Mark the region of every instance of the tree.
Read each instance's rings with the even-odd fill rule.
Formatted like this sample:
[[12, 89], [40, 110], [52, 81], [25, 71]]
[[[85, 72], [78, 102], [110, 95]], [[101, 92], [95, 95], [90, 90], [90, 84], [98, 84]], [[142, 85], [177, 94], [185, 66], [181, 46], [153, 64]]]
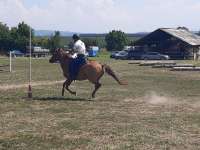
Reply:
[[101, 48], [105, 47], [105, 39], [104, 38], [94, 37], [90, 37], [88, 38], [83, 38], [83, 42], [85, 43], [86, 47], [93, 46], [99, 46], [97, 47]]
[[[18, 49], [22, 51], [22, 52], [26, 52], [26, 49], [29, 44], [30, 32], [30, 26], [26, 24], [23, 22], [18, 24], [18, 26], [16, 27], [11, 28], [11, 30], [10, 31], [8, 26], [7, 28], [7, 25], [0, 22], [0, 50], [5, 52], [8, 51], [15, 49]], [[33, 31], [31, 28], [32, 35], [32, 39], [34, 38]]]
[[101, 48], [105, 48], [106, 47], [106, 43], [104, 38], [96, 38], [96, 39], [98, 43], [98, 47]]
[[[21, 23], [19, 23], [18, 26], [17, 32], [20, 37], [25, 37], [29, 39], [30, 35], [30, 26], [29, 26], [23, 22]], [[32, 38], [33, 36], [33, 31], [32, 33]]]
[[11, 27], [10, 33], [10, 37], [12, 42], [11, 43], [10, 48], [13, 49], [17, 49], [19, 47], [17, 43], [19, 43], [17, 41], [19, 38], [19, 36], [17, 32], [17, 27], [13, 27], [12, 29]]
[[128, 43], [129, 46], [134, 46], [135, 41], [133, 40], [129, 40]]
[[7, 25], [0, 22], [0, 51], [8, 51], [9, 50], [9, 46], [11, 41], [10, 36], [9, 27], [7, 27]]
[[48, 44], [50, 46], [48, 46], [50, 49], [52, 53], [56, 48], [58, 48], [62, 45], [60, 44], [61, 42], [60, 32], [59, 31], [55, 31], [55, 32], [54, 36], [49, 39]]
[[46, 37], [42, 38], [38, 37], [36, 38], [34, 38], [33, 44], [36, 46], [40, 46], [44, 48], [48, 48], [49, 44], [48, 46], [48, 40], [50, 40]]
[[120, 31], [116, 31], [114, 30], [110, 32], [106, 35], [105, 39], [106, 43], [106, 46], [107, 50], [111, 51], [116, 50], [121, 50], [123, 49], [126, 44], [127, 46], [128, 41], [128, 37], [127, 36], [124, 32]]
[[[18, 24], [17, 32], [18, 36], [17, 43], [17, 47], [23, 51], [24, 52], [26, 52], [26, 49], [29, 44], [30, 40], [30, 26], [26, 24], [23, 22]], [[31, 29], [31, 38], [34, 39], [34, 36], [33, 29]]]
[[[29, 45], [30, 35], [30, 26], [26, 24], [23, 22], [21, 23], [20, 24], [19, 22], [18, 27], [11, 28], [10, 35], [11, 35], [12, 43], [11, 48], [19, 49], [20, 50], [25, 53], [28, 45]], [[34, 38], [33, 29], [31, 29], [32, 40]]]
[[88, 49], [89, 46], [98, 46], [98, 41], [96, 39], [92, 38], [84, 38], [83, 41]]

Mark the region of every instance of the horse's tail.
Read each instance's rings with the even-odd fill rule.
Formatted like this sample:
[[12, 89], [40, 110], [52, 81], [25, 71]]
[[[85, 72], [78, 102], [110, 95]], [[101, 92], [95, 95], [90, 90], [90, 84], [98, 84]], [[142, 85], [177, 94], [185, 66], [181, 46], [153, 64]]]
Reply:
[[124, 81], [121, 81], [115, 74], [113, 70], [112, 71], [111, 67], [105, 64], [101, 66], [103, 67], [103, 68], [107, 74], [111, 76], [121, 85], [127, 85], [129, 84]]

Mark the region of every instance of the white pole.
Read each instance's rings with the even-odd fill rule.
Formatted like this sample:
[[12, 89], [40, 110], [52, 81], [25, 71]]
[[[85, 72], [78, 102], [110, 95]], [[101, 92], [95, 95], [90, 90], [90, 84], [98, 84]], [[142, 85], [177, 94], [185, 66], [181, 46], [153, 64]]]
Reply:
[[29, 84], [31, 84], [31, 76], [32, 78], [31, 74], [32, 68], [31, 69], [32, 65], [31, 58], [32, 53], [31, 52], [32, 52], [31, 43], [32, 45], [31, 40], [31, 26], [30, 28], [30, 75], [28, 76], [30, 76], [29, 80]]
[[10, 72], [12, 72], [12, 52], [10, 50]]
[[32, 94], [31, 81], [32, 76], [31, 75], [32, 70], [31, 66], [32, 68], [31, 55], [31, 26], [30, 28], [30, 37], [29, 50], [29, 81], [28, 94], [28, 98], [32, 98]]

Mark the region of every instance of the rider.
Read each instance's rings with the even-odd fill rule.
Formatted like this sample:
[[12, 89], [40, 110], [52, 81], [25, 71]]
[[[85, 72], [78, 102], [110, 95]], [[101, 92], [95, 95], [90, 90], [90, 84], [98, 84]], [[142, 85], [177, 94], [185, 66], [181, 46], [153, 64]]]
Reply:
[[73, 50], [75, 54], [76, 52], [77, 56], [78, 57], [86, 57], [86, 47], [83, 41], [81, 41], [79, 36], [76, 34], [75, 33], [72, 37], [74, 42]]
[[72, 37], [74, 42], [73, 51], [74, 54], [76, 54], [72, 56], [75, 56], [71, 63], [71, 65], [69, 67], [70, 76], [71, 80], [75, 80], [78, 74], [80, 67], [84, 64], [86, 64], [86, 47], [83, 41], [81, 41], [79, 36], [76, 34], [75, 33]]

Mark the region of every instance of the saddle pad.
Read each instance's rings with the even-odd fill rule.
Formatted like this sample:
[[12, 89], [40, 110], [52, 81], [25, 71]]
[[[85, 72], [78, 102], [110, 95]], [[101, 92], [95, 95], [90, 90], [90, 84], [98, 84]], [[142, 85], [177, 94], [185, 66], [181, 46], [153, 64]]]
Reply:
[[86, 61], [84, 57], [78, 57], [73, 59], [72, 59], [70, 63], [69, 64], [69, 75], [71, 80], [76, 80], [77, 77], [80, 69], [82, 66], [86, 64]]

